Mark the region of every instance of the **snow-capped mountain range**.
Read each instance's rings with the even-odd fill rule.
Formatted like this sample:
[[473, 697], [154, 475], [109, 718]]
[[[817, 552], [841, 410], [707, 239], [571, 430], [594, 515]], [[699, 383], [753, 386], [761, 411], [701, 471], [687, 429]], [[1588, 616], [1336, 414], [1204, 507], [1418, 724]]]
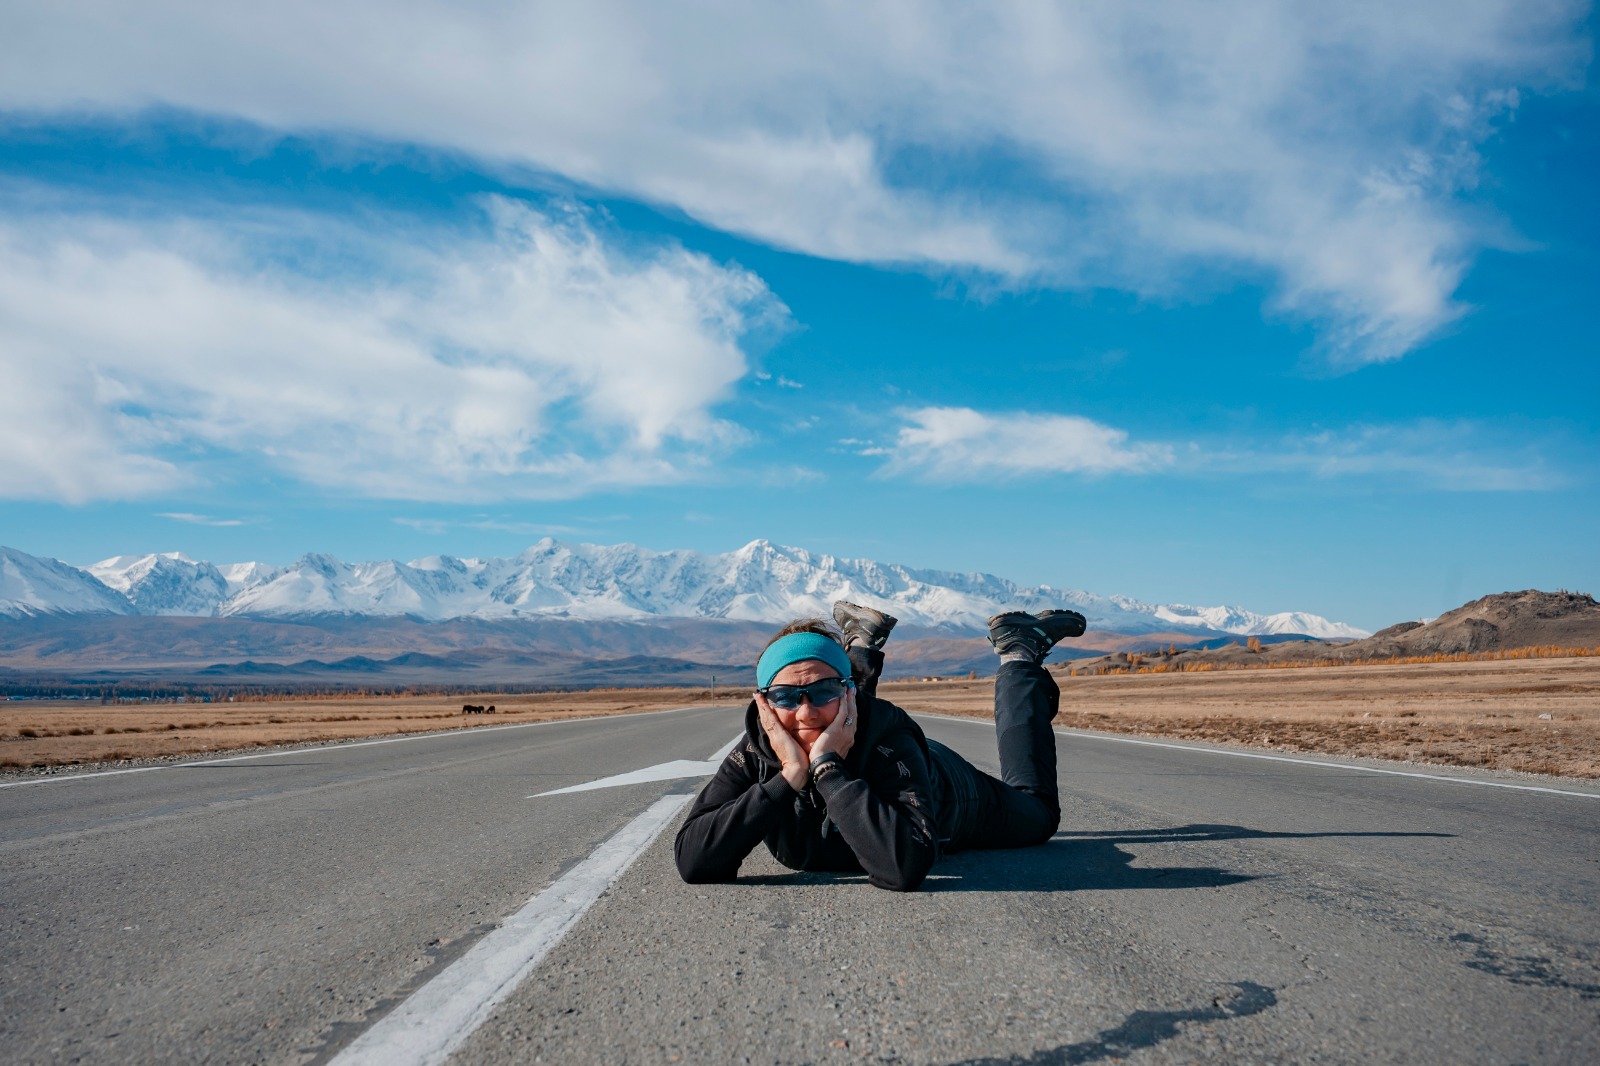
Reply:
[[0, 546], [0, 616], [94, 613], [141, 615], [288, 617], [313, 615], [404, 616], [430, 621], [467, 617], [494, 620], [561, 617], [594, 621], [705, 618], [771, 622], [827, 613], [833, 600], [845, 599], [879, 606], [911, 625], [966, 630], [984, 629], [987, 617], [1002, 610], [1070, 607], [1086, 614], [1091, 628], [1133, 634], [1192, 628], [1239, 635], [1301, 634], [1326, 639], [1354, 639], [1369, 635], [1363, 630], [1300, 611], [1263, 615], [1240, 608], [1160, 604], [1045, 586], [1028, 587], [988, 574], [933, 571], [818, 554], [757, 540], [735, 551], [710, 556], [687, 551], [654, 552], [631, 545], [601, 546], [565, 543], [546, 538], [514, 557], [475, 559], [433, 556], [406, 563], [388, 561], [348, 564], [326, 554], [308, 554], [286, 567], [241, 563], [217, 566], [176, 553], [118, 556], [81, 569]]

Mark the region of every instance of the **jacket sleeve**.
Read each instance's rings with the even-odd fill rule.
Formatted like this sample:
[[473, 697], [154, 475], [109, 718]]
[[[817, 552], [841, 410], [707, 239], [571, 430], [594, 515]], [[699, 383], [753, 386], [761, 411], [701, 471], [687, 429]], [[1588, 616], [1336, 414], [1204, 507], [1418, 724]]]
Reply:
[[891, 890], [912, 891], [918, 888], [938, 856], [937, 836], [933, 821], [933, 780], [925, 753], [912, 737], [902, 733], [879, 741], [861, 765], [861, 777], [844, 768], [821, 777], [815, 786], [825, 801], [831, 819], [874, 886]]
[[743, 860], [767, 835], [797, 794], [779, 774], [762, 783], [753, 771], [754, 757], [740, 746], [728, 755], [715, 775], [694, 800], [688, 818], [675, 839], [675, 859], [680, 876], [690, 884], [733, 881]]

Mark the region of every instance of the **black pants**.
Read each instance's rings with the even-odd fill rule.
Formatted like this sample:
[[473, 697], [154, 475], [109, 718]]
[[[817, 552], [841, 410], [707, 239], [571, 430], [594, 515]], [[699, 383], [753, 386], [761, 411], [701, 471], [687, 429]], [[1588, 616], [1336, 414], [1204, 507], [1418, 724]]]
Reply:
[[[1047, 842], [1061, 823], [1055, 740], [1051, 724], [1059, 709], [1059, 688], [1043, 665], [1024, 662], [1001, 663], [995, 686], [995, 718], [1002, 779], [984, 773], [942, 743], [927, 741], [934, 771], [941, 780], [937, 823], [945, 850], [1025, 847]], [[881, 650], [856, 647], [848, 650], [854, 678], [862, 692], [873, 697], [884, 658]]]

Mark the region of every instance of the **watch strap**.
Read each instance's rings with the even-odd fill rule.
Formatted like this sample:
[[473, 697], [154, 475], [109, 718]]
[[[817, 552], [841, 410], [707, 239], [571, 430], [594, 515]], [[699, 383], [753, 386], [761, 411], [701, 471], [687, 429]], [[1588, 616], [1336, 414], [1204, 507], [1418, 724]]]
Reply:
[[809, 776], [813, 783], [818, 782], [829, 774], [844, 770], [844, 760], [835, 752], [827, 752], [811, 761], [809, 768]]

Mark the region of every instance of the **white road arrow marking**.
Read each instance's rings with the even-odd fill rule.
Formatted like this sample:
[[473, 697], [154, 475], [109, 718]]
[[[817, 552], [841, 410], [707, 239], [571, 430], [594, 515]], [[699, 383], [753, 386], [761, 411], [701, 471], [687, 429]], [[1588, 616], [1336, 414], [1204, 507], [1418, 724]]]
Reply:
[[641, 769], [525, 797], [528, 799], [657, 781], [708, 776], [716, 771], [725, 757], [743, 738], [743, 733], [737, 735], [720, 749], [710, 760], [703, 761], [689, 760], [675, 760]]
[[642, 769], [526, 797], [533, 798], [628, 785], [638, 783], [704, 776], [715, 772], [721, 760], [706, 761], [676, 760]]

